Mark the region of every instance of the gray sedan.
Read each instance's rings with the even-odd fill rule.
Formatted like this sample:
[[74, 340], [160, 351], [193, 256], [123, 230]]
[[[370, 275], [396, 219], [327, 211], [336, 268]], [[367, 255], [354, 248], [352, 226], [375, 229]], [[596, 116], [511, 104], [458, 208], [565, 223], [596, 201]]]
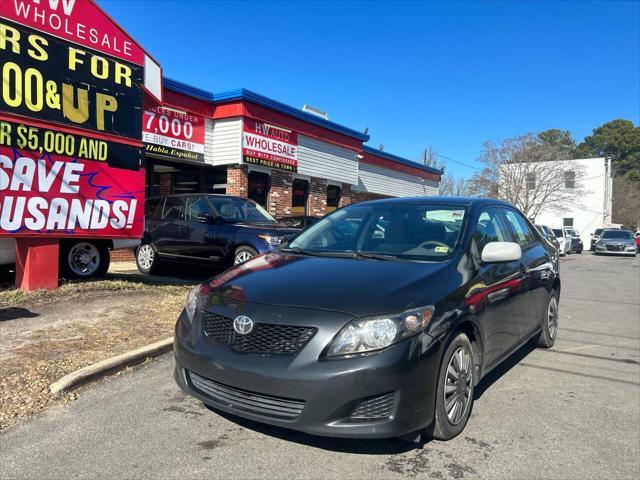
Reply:
[[625, 230], [605, 230], [602, 234], [601, 238], [595, 243], [595, 255], [603, 254], [636, 256], [637, 252], [637, 249], [632, 232]]

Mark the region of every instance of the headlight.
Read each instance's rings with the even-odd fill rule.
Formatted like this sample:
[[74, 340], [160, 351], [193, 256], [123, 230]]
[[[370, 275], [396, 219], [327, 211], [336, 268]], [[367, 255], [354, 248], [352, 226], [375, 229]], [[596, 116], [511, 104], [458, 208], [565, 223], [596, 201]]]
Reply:
[[200, 304], [200, 286], [197, 286], [192, 289], [188, 293], [185, 305], [185, 309], [189, 322], [193, 322], [194, 317], [197, 309]]
[[403, 339], [423, 331], [427, 326], [433, 315], [434, 307], [430, 306], [409, 310], [397, 315], [381, 316], [354, 320], [345, 326], [333, 340], [328, 351], [327, 356], [347, 355], [368, 352], [383, 349]]
[[264, 235], [258, 235], [259, 239], [260, 238], [269, 244], [275, 246], [280, 245], [286, 242], [288, 237], [282, 236], [265, 235], [267, 234]]
[[626, 249], [628, 251], [635, 251], [636, 247], [634, 246], [627, 246]]

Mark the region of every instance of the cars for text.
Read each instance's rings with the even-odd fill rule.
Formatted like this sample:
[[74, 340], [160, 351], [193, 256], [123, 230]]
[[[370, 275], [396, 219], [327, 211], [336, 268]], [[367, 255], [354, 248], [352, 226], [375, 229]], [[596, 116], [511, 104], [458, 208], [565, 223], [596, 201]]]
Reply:
[[578, 231], [572, 227], [563, 227], [562, 230], [566, 238], [571, 238], [571, 243], [570, 252], [581, 254], [583, 252], [584, 246], [581, 238]]
[[178, 194], [149, 198], [145, 205], [145, 229], [140, 247], [136, 251], [136, 261], [139, 271], [149, 274], [156, 272], [164, 260], [195, 262], [219, 263], [225, 265], [238, 264], [248, 260], [261, 253], [268, 252], [301, 231], [281, 225], [265, 210], [253, 201], [233, 196], [206, 194]]
[[175, 379], [182, 389], [214, 409], [257, 421], [319, 435], [342, 437], [397, 437], [423, 432], [439, 439], [450, 439], [462, 431], [471, 413], [475, 388], [481, 378], [530, 340], [543, 347], [553, 346], [558, 330], [558, 304], [561, 286], [555, 250], [517, 209], [498, 200], [436, 197], [379, 200], [352, 205], [332, 213], [281, 248], [238, 265], [191, 291], [175, 328]]
[[571, 253], [572, 238], [570, 236], [566, 236], [562, 228], [553, 228], [552, 231], [559, 245], [559, 249], [558, 251], [560, 256], [564, 256]]

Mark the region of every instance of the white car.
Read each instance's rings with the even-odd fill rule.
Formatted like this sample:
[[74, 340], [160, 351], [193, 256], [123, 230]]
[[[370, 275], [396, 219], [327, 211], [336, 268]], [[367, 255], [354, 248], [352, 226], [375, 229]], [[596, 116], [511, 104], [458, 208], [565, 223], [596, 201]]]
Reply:
[[558, 252], [560, 256], [564, 256], [571, 253], [571, 237], [567, 237], [564, 232], [562, 228], [557, 229], [555, 228], [552, 230], [558, 243], [559, 243], [559, 247]]
[[[137, 247], [141, 241], [137, 239], [60, 239], [60, 275], [66, 278], [80, 279], [101, 278], [105, 276], [110, 264], [110, 251]], [[0, 238], [0, 266], [15, 264], [15, 238]]]

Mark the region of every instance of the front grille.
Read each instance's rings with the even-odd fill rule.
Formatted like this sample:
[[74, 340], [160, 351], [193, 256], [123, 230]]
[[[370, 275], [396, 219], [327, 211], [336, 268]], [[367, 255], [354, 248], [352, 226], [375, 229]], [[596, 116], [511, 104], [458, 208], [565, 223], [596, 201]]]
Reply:
[[624, 245], [611, 244], [607, 244], [606, 246], [608, 251], [623, 251], [624, 249]]
[[389, 393], [367, 399], [359, 403], [352, 413], [350, 417], [352, 421], [363, 422], [382, 420], [387, 419], [391, 416], [394, 404], [394, 392]]
[[266, 395], [256, 393], [224, 385], [200, 376], [187, 370], [187, 375], [193, 388], [203, 395], [223, 405], [242, 411], [280, 419], [292, 420], [298, 417], [302, 412], [305, 405], [304, 401]]
[[204, 333], [210, 338], [215, 341], [229, 345], [234, 349], [243, 352], [277, 354], [292, 354], [300, 350], [313, 336], [318, 329], [311, 327], [260, 323], [256, 323], [253, 331], [245, 335], [238, 334], [233, 327], [233, 319], [206, 311], [203, 313], [204, 319]]

